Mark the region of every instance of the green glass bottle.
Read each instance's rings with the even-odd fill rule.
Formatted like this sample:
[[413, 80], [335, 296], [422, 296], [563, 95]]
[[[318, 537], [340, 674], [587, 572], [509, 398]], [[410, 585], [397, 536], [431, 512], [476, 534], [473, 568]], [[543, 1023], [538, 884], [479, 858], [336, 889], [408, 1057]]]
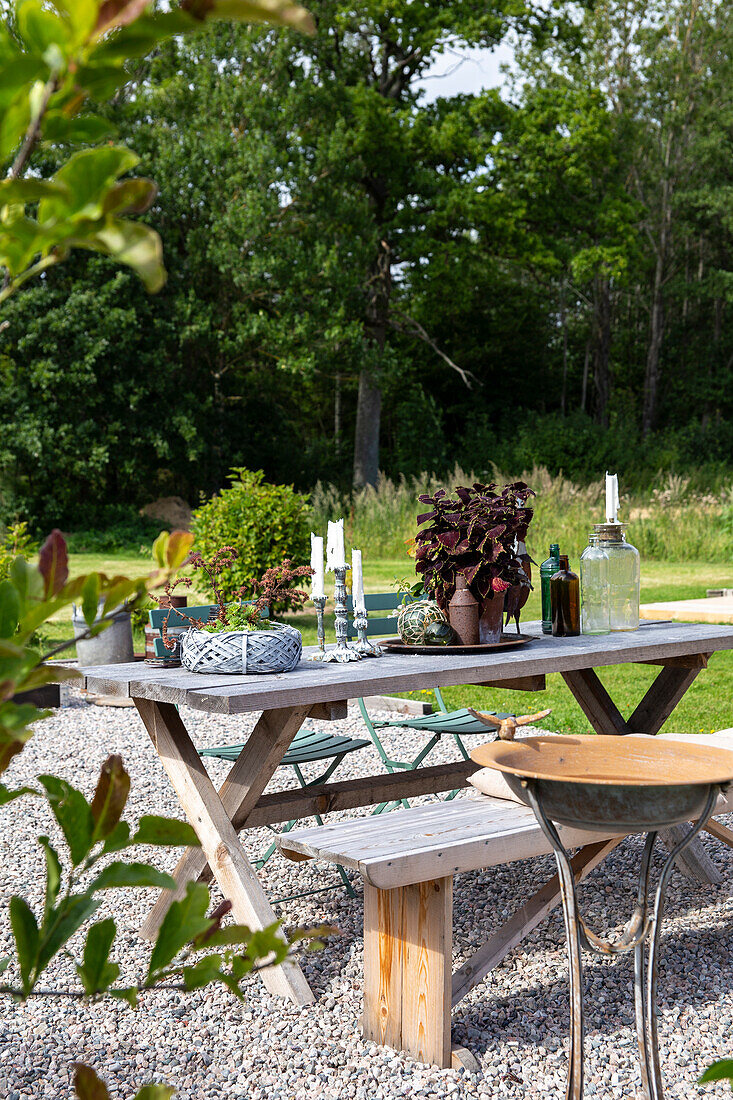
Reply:
[[546, 634], [552, 634], [552, 621], [550, 587], [550, 579], [559, 569], [560, 554], [558, 544], [550, 544], [550, 557], [542, 563], [540, 567], [541, 595], [542, 630]]

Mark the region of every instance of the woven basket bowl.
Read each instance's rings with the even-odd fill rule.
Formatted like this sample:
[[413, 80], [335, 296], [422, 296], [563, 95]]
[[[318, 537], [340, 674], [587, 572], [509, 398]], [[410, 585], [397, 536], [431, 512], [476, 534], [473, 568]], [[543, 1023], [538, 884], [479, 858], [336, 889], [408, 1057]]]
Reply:
[[299, 663], [302, 651], [302, 636], [299, 631], [285, 624], [273, 623], [272, 629], [256, 631], [237, 630], [214, 633], [192, 628], [181, 637], [181, 660], [183, 667], [192, 672], [214, 674], [278, 673], [293, 670]]

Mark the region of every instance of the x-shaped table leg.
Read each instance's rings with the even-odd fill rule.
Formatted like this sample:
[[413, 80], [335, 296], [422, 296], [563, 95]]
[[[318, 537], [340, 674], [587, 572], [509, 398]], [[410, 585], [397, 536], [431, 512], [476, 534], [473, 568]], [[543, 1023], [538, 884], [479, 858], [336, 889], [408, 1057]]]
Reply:
[[628, 720], [623, 718], [594, 669], [590, 668], [562, 673], [563, 678], [597, 734], [607, 735], [637, 733], [656, 735], [696, 678], [704, 665], [700, 664], [690, 668], [664, 666]]
[[[597, 734], [614, 735], [625, 735], [636, 733], [656, 735], [706, 664], [706, 655], [700, 655], [699, 659], [690, 658], [690, 667], [671, 665], [663, 667], [628, 720], [624, 719], [594, 669], [585, 669], [561, 673], [564, 679]], [[722, 878], [697, 838], [685, 852], [684, 871], [704, 883], [719, 884]], [[688, 826], [675, 826], [673, 830], [666, 830], [660, 835], [668, 849], [681, 839], [680, 830], [686, 830]]]
[[[231, 901], [235, 918], [253, 928], [264, 927], [277, 919], [257, 876], [240, 843], [232, 822], [235, 812], [253, 808], [306, 716], [307, 707], [264, 712], [219, 793], [214, 787], [175, 706], [138, 698], [134, 701], [183, 808], [201, 843], [201, 848], [187, 849], [176, 870], [177, 889], [161, 895], [145, 922], [144, 935], [154, 937], [171, 902], [185, 893], [186, 883], [199, 876], [208, 864], [224, 895]], [[262, 970], [262, 977], [268, 989], [301, 1005], [313, 1002], [313, 995], [298, 964], [289, 959], [280, 966]]]

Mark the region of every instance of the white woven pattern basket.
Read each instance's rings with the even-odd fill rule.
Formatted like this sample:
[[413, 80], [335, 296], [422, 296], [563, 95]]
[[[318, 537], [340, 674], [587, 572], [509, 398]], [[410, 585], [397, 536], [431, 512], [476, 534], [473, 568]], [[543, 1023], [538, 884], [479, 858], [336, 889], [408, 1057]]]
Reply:
[[181, 636], [181, 663], [188, 671], [199, 673], [233, 674], [254, 673], [272, 673], [290, 671], [298, 665], [302, 651], [302, 636], [299, 631], [285, 624], [273, 623], [272, 629], [253, 631], [238, 630], [214, 633], [192, 628]]

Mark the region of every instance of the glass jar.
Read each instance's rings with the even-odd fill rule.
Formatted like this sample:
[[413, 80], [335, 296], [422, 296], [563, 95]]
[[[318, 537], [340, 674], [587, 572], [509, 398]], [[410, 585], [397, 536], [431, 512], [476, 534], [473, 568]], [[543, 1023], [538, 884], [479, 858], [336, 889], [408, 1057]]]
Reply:
[[640, 558], [638, 550], [625, 540], [625, 524], [595, 524], [595, 531], [599, 537], [599, 548], [604, 551], [608, 558], [609, 622], [611, 631], [633, 631], [639, 628], [640, 578]]
[[610, 632], [610, 613], [608, 571], [609, 557], [599, 544], [599, 535], [593, 531], [589, 536], [588, 545], [582, 553], [580, 561], [581, 619], [581, 633], [589, 635], [601, 635]]

